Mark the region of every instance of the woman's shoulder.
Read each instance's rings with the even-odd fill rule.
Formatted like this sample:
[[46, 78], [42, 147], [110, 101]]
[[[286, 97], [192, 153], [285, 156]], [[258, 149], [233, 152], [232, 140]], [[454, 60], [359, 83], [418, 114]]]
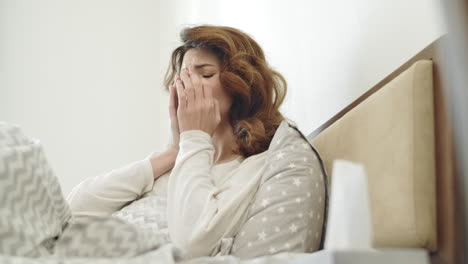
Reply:
[[288, 119], [284, 119], [277, 128], [274, 134], [267, 150], [250, 156], [243, 159], [242, 162], [247, 162], [264, 159], [270, 156], [275, 155], [279, 152], [297, 152], [296, 146], [300, 146], [305, 149], [304, 144], [311, 145], [304, 134], [300, 130], [296, 124], [292, 121]]

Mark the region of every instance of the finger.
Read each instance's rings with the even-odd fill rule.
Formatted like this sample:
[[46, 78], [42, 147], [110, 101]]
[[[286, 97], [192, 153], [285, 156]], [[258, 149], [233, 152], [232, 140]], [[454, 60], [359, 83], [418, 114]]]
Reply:
[[171, 110], [173, 109], [175, 104], [174, 103], [174, 94], [173, 87], [171, 84], [169, 87], [169, 109]]
[[170, 85], [169, 89], [170, 93], [169, 97], [170, 97], [169, 105], [170, 113], [171, 114], [175, 114], [178, 106], [178, 100], [176, 91], [176, 87], [174, 85]]
[[172, 85], [174, 95], [173, 96], [175, 109], [177, 109], [178, 105], [178, 97], [177, 93], [178, 94], [176, 89], [175, 82], [174, 85]]
[[211, 88], [203, 86], [202, 85], [203, 92], [205, 99], [212, 99], [213, 97], [212, 91]]
[[187, 105], [187, 97], [184, 91], [181, 80], [177, 80], [176, 83], [176, 88], [178, 97], [179, 107], [185, 108]]
[[196, 74], [191, 74], [192, 82], [193, 86], [195, 90], [195, 97], [197, 98], [204, 99], [204, 95], [201, 78]]
[[196, 98], [195, 91], [192, 81], [187, 69], [183, 69], [181, 74], [180, 77], [181, 78], [184, 85], [185, 91], [187, 96], [188, 102], [189, 103], [195, 102]]
[[220, 121], [221, 117], [220, 109], [218, 100], [214, 100], [214, 105], [216, 117], [216, 121]]

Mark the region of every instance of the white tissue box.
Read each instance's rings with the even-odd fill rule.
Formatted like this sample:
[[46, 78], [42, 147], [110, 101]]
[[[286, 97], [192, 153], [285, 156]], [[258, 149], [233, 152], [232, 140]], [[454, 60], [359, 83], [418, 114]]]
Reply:
[[329, 203], [328, 218], [325, 242], [325, 249], [371, 249], [371, 242], [372, 230], [371, 217], [369, 209], [369, 200], [367, 179], [364, 167], [360, 164], [342, 160], [336, 160], [333, 164], [333, 168], [331, 180], [331, 190]]

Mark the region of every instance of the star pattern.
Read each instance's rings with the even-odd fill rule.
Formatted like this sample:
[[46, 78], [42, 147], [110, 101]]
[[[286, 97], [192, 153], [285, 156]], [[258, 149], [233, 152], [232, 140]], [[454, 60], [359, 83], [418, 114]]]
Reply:
[[[297, 134], [293, 136], [281, 135], [275, 138], [273, 148], [277, 149], [267, 160], [265, 173], [270, 175], [267, 179], [275, 179], [275, 181], [265, 181], [259, 190], [259, 194], [254, 202], [252, 217], [248, 217], [249, 222], [255, 214], [255, 222], [250, 222], [247, 230], [240, 232], [238, 239], [242, 239], [250, 250], [259, 250], [263, 252], [273, 254], [284, 251], [308, 250], [311, 246], [314, 250], [318, 245], [311, 242], [319, 240], [320, 236], [316, 228], [312, 228], [311, 222], [317, 223], [322, 218], [320, 214], [324, 203], [323, 192], [320, 188], [324, 187], [323, 182], [323, 172], [317, 156], [308, 142], [300, 137], [296, 130], [290, 129], [291, 133]], [[284, 237], [283, 233], [287, 234], [287, 239], [278, 242], [278, 237]], [[282, 201], [287, 201], [287, 204]]]
[[285, 155], [284, 152], [280, 152], [276, 155], [277, 159], [278, 160], [283, 159], [284, 155]]
[[276, 252], [276, 249], [272, 246], [270, 246], [269, 251], [272, 255], [273, 254]]
[[301, 184], [301, 182], [299, 178], [294, 178], [293, 180], [293, 184], [297, 186], [298, 188]]
[[269, 170], [272, 171], [274, 170], [274, 165], [272, 164], [269, 165]]
[[298, 228], [294, 223], [288, 228], [291, 230], [291, 233], [296, 233]]

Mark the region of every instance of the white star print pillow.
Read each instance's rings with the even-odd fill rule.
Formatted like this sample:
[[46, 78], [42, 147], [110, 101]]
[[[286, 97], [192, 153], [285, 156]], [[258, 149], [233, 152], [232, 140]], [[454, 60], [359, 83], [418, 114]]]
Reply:
[[283, 252], [313, 252], [321, 248], [322, 234], [326, 205], [326, 188], [327, 184], [326, 177], [321, 161], [317, 153], [296, 126], [287, 122], [283, 121], [272, 139], [269, 149], [270, 154], [267, 160], [268, 169], [262, 179], [262, 183], [257, 193], [248, 215], [247, 221], [243, 226], [234, 239], [233, 246], [230, 254], [243, 258], [250, 258]]

